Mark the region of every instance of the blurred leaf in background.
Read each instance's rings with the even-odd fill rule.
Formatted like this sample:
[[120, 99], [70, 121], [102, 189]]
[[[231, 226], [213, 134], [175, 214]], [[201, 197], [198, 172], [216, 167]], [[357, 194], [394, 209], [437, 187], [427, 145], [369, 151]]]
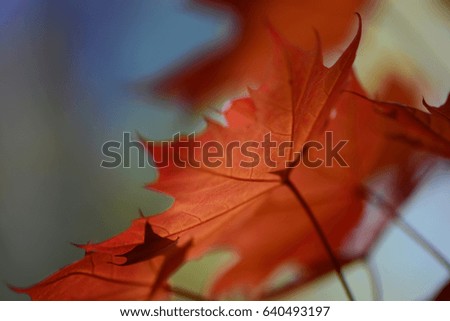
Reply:
[[[208, 10], [199, 10], [189, 1], [173, 0], [95, 1], [20, 0], [0, 3], [0, 66], [1, 70], [0, 97], [2, 112], [0, 119], [0, 256], [0, 278], [11, 284], [23, 286], [35, 283], [64, 265], [82, 257], [83, 253], [69, 244], [100, 241], [127, 228], [131, 220], [137, 217], [139, 207], [147, 214], [159, 212], [171, 204], [168, 199], [144, 190], [143, 184], [156, 178], [154, 170], [137, 168], [109, 170], [100, 168], [101, 146], [105, 141], [121, 138], [124, 131], [142, 134], [156, 139], [170, 137], [174, 132], [191, 130], [198, 125], [198, 117], [169, 108], [175, 104], [174, 96], [151, 96], [142, 101], [131, 88], [145, 79], [164, 79], [166, 73], [206, 46], [219, 49], [253, 63], [253, 51], [244, 47], [242, 56], [230, 44], [250, 36], [262, 28], [261, 21], [246, 26], [240, 34], [236, 28], [236, 10], [249, 13], [239, 1], [232, 7], [212, 7]], [[356, 70], [365, 87], [375, 96], [381, 92], [380, 85], [393, 74], [399, 74], [417, 89], [416, 103], [424, 95], [428, 103], [438, 106], [443, 102], [449, 90], [450, 78], [450, 33], [448, 0], [379, 0], [370, 5], [370, 14], [365, 14], [363, 40], [356, 62]], [[378, 267], [385, 299], [430, 299], [448, 278], [446, 271], [415, 243], [392, 226], [375, 249], [372, 259]], [[444, 163], [431, 176], [428, 182], [401, 211], [406, 220], [449, 257], [448, 213], [449, 169]], [[191, 262], [174, 276], [173, 283], [202, 291], [216, 267], [230, 261], [219, 253], [211, 253], [201, 262]], [[328, 275], [291, 297], [298, 299], [345, 299], [334, 275]], [[355, 263], [344, 270], [358, 298], [371, 298], [369, 278], [363, 264]], [[352, 31], [338, 28], [338, 41], [325, 40], [326, 60], [330, 64], [339, 54]], [[263, 1], [258, 17], [269, 11], [277, 19], [278, 2]], [[27, 299], [0, 286], [0, 299]], [[300, 35], [312, 39], [314, 26], [320, 31], [320, 25], [311, 25], [317, 16], [305, 21], [307, 32]], [[173, 82], [176, 86], [172, 94], [184, 96], [179, 83]], [[217, 53], [210, 52], [206, 65], [218, 58]], [[282, 21], [288, 29], [297, 18], [293, 15], [290, 20]], [[346, 16], [353, 16], [354, 9], [342, 6]], [[238, 75], [243, 64], [237, 64], [233, 72]], [[334, 6], [321, 8], [332, 15]], [[230, 3], [234, 1], [211, 1], [203, 3]], [[265, 52], [267, 44], [263, 40], [260, 51]], [[192, 103], [182, 99], [175, 102], [181, 104]]]

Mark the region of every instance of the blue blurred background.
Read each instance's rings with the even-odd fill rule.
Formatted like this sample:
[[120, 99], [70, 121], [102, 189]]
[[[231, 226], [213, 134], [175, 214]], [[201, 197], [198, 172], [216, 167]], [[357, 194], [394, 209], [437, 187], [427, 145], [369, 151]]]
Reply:
[[[150, 192], [143, 191], [143, 185], [155, 178], [152, 169], [119, 169], [112, 171], [100, 168], [102, 142], [113, 139], [120, 139], [124, 131], [147, 134], [157, 138], [168, 136], [187, 122], [187, 115], [164, 108], [166, 103], [138, 97], [132, 86], [140, 80], [150, 78], [194, 48], [212, 39], [224, 28], [225, 20], [199, 13], [187, 12], [182, 1], [57, 1], [22, 1], [2, 1], [0, 5], [0, 64], [2, 77], [0, 89], [1, 112], [0, 123], [1, 137], [0, 252], [0, 277], [4, 282], [24, 286], [35, 282], [63, 265], [81, 257], [81, 251], [71, 246], [70, 242], [100, 241], [125, 229], [141, 208], [146, 212], [153, 213], [162, 208]], [[4, 299], [21, 298], [11, 292], [2, 284], [0, 288], [0, 297]]]
[[[0, 281], [0, 300], [27, 299], [7, 289], [6, 283], [22, 286], [33, 284], [63, 266], [81, 257], [84, 253], [70, 244], [100, 241], [124, 230], [137, 215], [139, 207], [146, 213], [155, 213], [167, 206], [168, 201], [142, 189], [143, 185], [155, 179], [154, 170], [137, 168], [108, 170], [100, 168], [101, 146], [107, 140], [120, 139], [124, 131], [160, 138], [170, 137], [172, 133], [194, 127], [198, 118], [172, 108], [174, 103], [149, 96], [145, 98], [137, 94], [135, 84], [142, 80], [155, 78], [189, 53], [227, 33], [231, 29], [232, 15], [211, 11], [187, 9], [186, 1], [178, 0], [89, 1], [85, 0], [8, 0], [0, 2], [0, 110]], [[366, 20], [366, 34], [357, 63], [357, 69], [369, 90], [374, 88], [374, 70], [380, 73], [377, 59], [391, 57], [387, 69], [397, 68], [406, 74], [409, 70], [400, 63], [406, 57], [434, 86], [436, 92], [430, 93], [429, 102], [441, 102], [450, 85], [449, 10], [442, 1], [428, 1], [426, 7], [418, 1], [381, 1], [375, 13]], [[379, 245], [375, 255], [387, 299], [420, 299], [436, 290], [447, 277], [446, 272], [425, 253], [393, 227]], [[443, 166], [432, 178], [430, 182], [404, 210], [407, 219], [450, 258], [448, 227], [450, 223], [449, 178], [448, 166]], [[295, 298], [344, 298], [334, 276], [326, 276], [314, 286], [299, 293]], [[360, 298], [371, 298], [367, 277], [356, 264], [346, 270]], [[413, 38], [400, 30], [407, 28], [397, 17], [399, 13], [418, 31], [433, 30], [434, 39]], [[174, 279], [180, 282], [189, 278], [194, 288], [203, 286], [205, 279], [187, 267]], [[430, 54], [423, 41], [438, 43]]]

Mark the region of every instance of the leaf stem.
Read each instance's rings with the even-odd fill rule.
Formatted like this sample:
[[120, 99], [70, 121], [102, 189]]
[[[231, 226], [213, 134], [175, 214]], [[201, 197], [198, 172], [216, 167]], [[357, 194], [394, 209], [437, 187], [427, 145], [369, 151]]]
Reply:
[[347, 296], [350, 301], [354, 301], [354, 297], [346, 280], [342, 272], [341, 265], [334, 252], [324, 233], [324, 232], [309, 205], [299, 191], [291, 181], [287, 178], [286, 184], [294, 194], [304, 209], [306, 213], [318, 235], [331, 261], [344, 290]]
[[372, 262], [369, 257], [366, 257], [364, 261], [366, 268], [368, 272], [371, 285], [372, 293], [372, 300], [375, 301], [381, 301], [383, 296], [382, 284], [381, 283], [380, 278], [377, 267], [376, 268], [375, 262]]

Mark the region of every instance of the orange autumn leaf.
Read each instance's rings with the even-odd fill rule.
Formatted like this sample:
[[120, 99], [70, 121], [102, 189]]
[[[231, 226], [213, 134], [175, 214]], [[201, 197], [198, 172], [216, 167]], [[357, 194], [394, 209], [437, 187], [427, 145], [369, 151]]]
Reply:
[[[388, 221], [398, 215], [397, 210], [420, 182], [426, 172], [430, 155], [416, 151], [400, 141], [391, 140], [379, 132], [397, 126], [377, 113], [376, 103], [345, 91], [354, 91], [364, 95], [351, 70], [361, 32], [360, 28], [353, 41], [331, 68], [323, 67], [320, 46], [308, 51], [297, 49], [275, 34], [277, 49], [268, 80], [258, 90], [250, 90], [249, 97], [233, 101], [224, 115], [227, 126], [208, 119], [206, 129], [196, 139], [202, 144], [217, 140], [224, 147], [233, 142], [263, 141], [268, 132], [277, 143], [293, 141], [284, 154], [269, 154], [276, 166], [261, 164], [247, 167], [238, 165], [247, 158], [238, 154], [231, 165], [210, 166], [201, 157], [199, 166], [179, 167], [176, 162], [190, 160], [191, 155], [186, 148], [195, 142], [172, 142], [169, 151], [169, 166], [159, 168], [159, 181], [147, 187], [174, 196], [174, 205], [160, 215], [137, 219], [129, 229], [108, 241], [83, 246], [87, 253], [82, 260], [63, 269], [30, 289], [22, 290], [36, 299], [160, 299], [167, 299], [171, 290], [167, 279], [184, 263], [217, 248], [226, 248], [235, 252], [240, 259], [216, 277], [207, 294], [208, 298], [222, 298], [237, 292], [250, 299], [272, 298], [300, 286], [333, 269], [343, 278], [340, 270], [342, 265], [357, 259], [364, 259]], [[312, 140], [322, 142], [324, 129], [332, 132], [336, 139], [349, 140], [343, 153], [351, 167], [340, 166], [311, 168], [302, 167], [296, 152], [306, 151], [305, 144]], [[297, 273], [295, 281], [273, 288], [270, 277], [285, 265], [294, 265]], [[163, 157], [167, 146], [148, 143], [156, 158]], [[389, 193], [378, 193], [380, 184]], [[262, 159], [262, 150], [256, 147], [256, 151]]]
[[401, 103], [399, 104], [420, 108], [422, 104], [421, 87], [428, 88], [427, 84], [420, 84], [416, 81], [408, 77], [403, 76], [401, 77], [397, 75], [392, 74], [388, 74], [385, 78], [380, 81], [380, 87], [376, 94], [376, 98], [384, 102], [390, 102]]
[[[210, 121], [207, 129], [200, 138], [204, 141], [215, 140], [225, 145], [232, 140], [250, 140], [261, 141], [265, 133], [270, 131], [275, 141], [293, 140], [296, 150], [319, 128], [324, 126], [330, 109], [345, 84], [353, 63], [361, 34], [360, 29], [353, 41], [335, 64], [329, 68], [322, 65], [320, 46], [308, 51], [297, 49], [274, 34], [278, 48], [272, 69], [272, 79], [258, 90], [250, 92], [252, 97], [235, 101], [225, 115], [229, 125], [226, 127]], [[175, 240], [180, 248], [189, 248], [189, 256], [194, 257], [202, 254], [214, 244], [219, 235], [218, 231], [233, 221], [233, 217], [239, 216], [243, 209], [252, 212], [275, 190], [286, 190], [286, 177], [272, 172], [281, 169], [286, 175], [289, 171], [281, 166], [285, 162], [279, 162], [279, 168], [270, 168], [263, 166], [256, 168], [233, 167], [205, 168], [177, 168], [172, 162], [170, 167], [160, 169], [158, 182], [150, 187], [172, 195], [175, 199], [174, 205], [163, 214], [145, 219], [159, 237]], [[69, 272], [70, 276], [80, 268], [84, 268], [85, 261], [97, 255], [122, 255], [127, 251], [133, 251], [130, 246], [139, 247], [143, 240], [142, 232], [136, 234], [136, 227], [132, 228], [112, 240], [99, 244], [86, 246], [89, 255], [79, 263], [62, 270], [50, 279], [66, 280]], [[57, 298], [62, 293], [73, 290], [71, 281], [58, 283], [61, 291], [48, 291], [46, 287], [54, 281], [45, 280], [27, 292], [32, 295], [39, 293], [53, 293], [53, 298]], [[96, 261], [102, 266], [99, 270], [102, 278], [109, 278], [104, 274], [110, 271], [109, 279], [115, 280], [122, 268], [129, 269], [142, 264], [122, 266], [116, 264], [112, 271], [107, 261]], [[153, 276], [146, 279], [150, 287], [154, 284], [157, 276]], [[160, 261], [155, 267], [157, 272], [162, 268]], [[182, 149], [176, 149], [171, 156], [180, 153]], [[137, 295], [137, 299], [148, 298], [148, 292], [145, 297]], [[302, 212], [302, 207], [297, 203], [298, 212]], [[286, 155], [283, 160], [287, 160], [293, 155]], [[161, 255], [149, 260], [159, 259]], [[89, 278], [86, 274], [84, 270], [82, 275]], [[292, 197], [293, 202], [299, 203]]]
[[[450, 158], [450, 93], [445, 103], [439, 107], [430, 106], [423, 99], [423, 106], [427, 112], [424, 112], [416, 108], [393, 102], [387, 102], [372, 100], [376, 105], [376, 109], [379, 114], [392, 122], [393, 126], [386, 132], [392, 139], [401, 140], [417, 148], [425, 150], [446, 158]], [[368, 98], [361, 96], [364, 100]]]
[[[430, 106], [420, 95], [419, 85], [414, 80], [396, 75], [389, 75], [383, 82], [377, 96], [377, 100], [373, 99], [371, 101], [375, 103], [377, 113], [391, 123], [388, 129], [384, 129], [383, 133], [388, 135], [392, 139], [403, 141], [416, 148], [425, 150], [447, 158], [450, 156], [450, 93], [442, 106], [438, 107]], [[365, 95], [360, 95], [363, 99], [367, 99]]]
[[267, 28], [268, 24], [272, 25], [281, 35], [295, 46], [303, 48], [311, 47], [315, 42], [314, 28], [320, 35], [326, 50], [339, 44], [348, 37], [354, 14], [371, 1], [363, 0], [329, 1], [323, 0], [263, 0], [255, 1], [215, 0], [197, 0], [192, 3], [198, 6], [206, 5], [231, 10], [237, 20], [237, 27], [233, 29], [235, 33], [230, 41], [218, 44], [209, 49], [195, 54], [180, 67], [165, 75], [153, 85], [160, 94], [171, 97], [186, 103], [196, 109], [205, 108], [223, 98], [241, 91], [250, 83], [261, 83], [267, 65], [271, 60], [272, 44]]
[[[20, 293], [27, 293], [34, 300], [161, 300], [169, 298], [170, 292], [167, 279], [183, 261], [186, 247], [178, 247], [177, 242], [161, 238], [153, 233], [150, 226], [144, 221], [136, 220], [126, 232], [119, 235], [98, 245], [90, 245], [82, 246], [86, 252], [82, 259], [62, 269], [37, 285], [28, 289], [13, 287], [11, 288]], [[144, 246], [151, 251], [135, 252]]]
[[[341, 265], [367, 256], [388, 222], [398, 216], [398, 209], [425, 177], [431, 161], [430, 157], [416, 152], [408, 146], [379, 135], [380, 127], [390, 126], [390, 123], [381, 118], [374, 112], [372, 102], [361, 103], [358, 98], [343, 94], [336, 105], [337, 114], [328, 124], [326, 130], [332, 133], [335, 141], [344, 140], [348, 141], [342, 154], [350, 167], [332, 166], [321, 166], [314, 168], [299, 166], [292, 170], [290, 180], [304, 197], [320, 225]], [[239, 248], [240, 259], [234, 266], [223, 273], [215, 283], [212, 290], [213, 295], [233, 292], [233, 288], [240, 284], [246, 284], [246, 289], [257, 293], [256, 297], [266, 299], [276, 297], [300, 286], [335, 268], [323, 248], [320, 240], [301, 206], [288, 189], [280, 189], [272, 192], [270, 197], [253, 214], [247, 213], [233, 220], [233, 228], [223, 231], [226, 242], [233, 248]], [[274, 290], [261, 289], [261, 283], [275, 268], [283, 263], [297, 266], [299, 274], [296, 281]], [[354, 77], [348, 88], [361, 90]], [[311, 158], [325, 159], [325, 153], [310, 154]], [[384, 190], [389, 193], [377, 193], [381, 182], [385, 183]], [[318, 135], [314, 141], [321, 141], [325, 146], [326, 142], [323, 135]], [[245, 234], [239, 233], [245, 225]], [[379, 177], [375, 184], [372, 180]]]

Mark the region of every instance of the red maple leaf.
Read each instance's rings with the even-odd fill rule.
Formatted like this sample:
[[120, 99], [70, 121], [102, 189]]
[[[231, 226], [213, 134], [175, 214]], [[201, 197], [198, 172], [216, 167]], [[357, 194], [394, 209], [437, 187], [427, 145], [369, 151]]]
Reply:
[[184, 255], [189, 243], [183, 247], [179, 247], [176, 241], [166, 239], [154, 234], [149, 225], [143, 220], [136, 220], [126, 232], [119, 235], [97, 245], [89, 245], [81, 246], [86, 252], [82, 259], [62, 269], [37, 285], [28, 289], [12, 287], [15, 291], [29, 294], [33, 300], [134, 300], [138, 299], [147, 300], [156, 300], [167, 299], [171, 292], [166, 280], [184, 260]]
[[[208, 293], [207, 298], [220, 298], [237, 291], [252, 299], [271, 298], [296, 288], [331, 270], [336, 270], [350, 298], [351, 293], [341, 271], [342, 265], [357, 259], [365, 259], [388, 220], [398, 217], [398, 209], [424, 177], [431, 158], [429, 154], [418, 151], [399, 140], [393, 140], [379, 132], [389, 132], [400, 125], [379, 114], [379, 102], [359, 98], [363, 93], [351, 70], [361, 34], [360, 28], [353, 41], [334, 65], [328, 68], [323, 65], [320, 45], [309, 51], [299, 50], [275, 34], [277, 52], [267, 81], [257, 90], [250, 90], [249, 97], [234, 101], [224, 114], [227, 126], [208, 119], [206, 130], [195, 140], [203, 144], [215, 141], [226, 147], [233, 142], [261, 142], [268, 132], [276, 143], [291, 142], [284, 154], [270, 153], [274, 167], [261, 162], [253, 166], [239, 166], [246, 156], [236, 155], [230, 167], [226, 162], [213, 167], [200, 157], [198, 166], [192, 166], [190, 153], [185, 142], [175, 141], [168, 147], [148, 143], [156, 158], [168, 155], [169, 166], [160, 168], [158, 182], [148, 187], [168, 194], [175, 198], [173, 206], [160, 215], [137, 219], [128, 230], [103, 243], [84, 246], [87, 252], [85, 257], [31, 288], [23, 290], [35, 299], [142, 299], [166, 298], [172, 290], [166, 281], [174, 271], [188, 260], [198, 257], [215, 248], [228, 248], [238, 254], [239, 260], [215, 279]], [[312, 151], [309, 142], [329, 143], [323, 135], [324, 130], [333, 133], [335, 140], [348, 140], [343, 155], [349, 166], [325, 166], [310, 168], [301, 165], [302, 157], [328, 156]], [[289, 264], [297, 268], [297, 279], [274, 289], [267, 281], [279, 268]], [[263, 150], [258, 146], [255, 151], [261, 158]], [[176, 162], [185, 162], [188, 166], [182, 169]], [[194, 143], [188, 140], [187, 146]]]
[[316, 29], [319, 33], [326, 49], [338, 44], [347, 37], [351, 26], [352, 17], [363, 5], [371, 2], [366, 0], [348, 0], [335, 2], [323, 0], [262, 0], [256, 1], [238, 0], [197, 0], [192, 3], [198, 3], [233, 12], [237, 20], [232, 39], [225, 43], [219, 43], [209, 49], [195, 54], [180, 67], [162, 77], [155, 85], [158, 92], [164, 95], [181, 100], [197, 109], [209, 107], [213, 101], [217, 101], [239, 91], [250, 83], [260, 83], [264, 78], [265, 66], [270, 63], [272, 42], [266, 30], [268, 22], [286, 39], [296, 46], [306, 48], [314, 44], [315, 40], [312, 28]]
[[[385, 133], [391, 137], [391, 139], [401, 140], [417, 148], [429, 151], [446, 158], [450, 158], [450, 94], [445, 103], [439, 107], [430, 106], [423, 99], [423, 106], [426, 112], [413, 107], [393, 102], [386, 102], [371, 100], [376, 104], [378, 113], [391, 121], [392, 125]], [[364, 96], [360, 96], [364, 99], [369, 99]]]

